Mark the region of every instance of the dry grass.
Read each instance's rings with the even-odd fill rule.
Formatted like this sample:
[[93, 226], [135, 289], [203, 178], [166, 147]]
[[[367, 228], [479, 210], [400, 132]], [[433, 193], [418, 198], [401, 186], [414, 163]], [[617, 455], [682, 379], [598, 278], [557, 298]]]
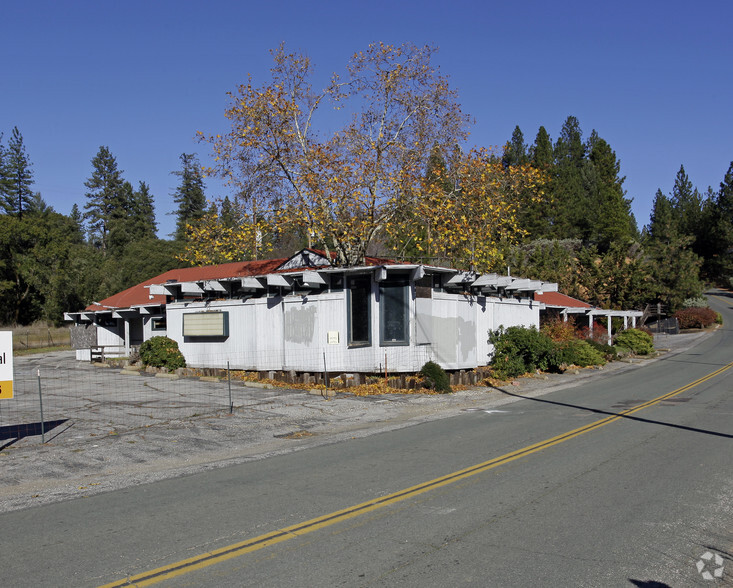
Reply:
[[19, 351], [42, 348], [65, 347], [70, 346], [70, 331], [68, 327], [51, 327], [44, 324], [35, 324], [28, 326], [13, 326], [2, 328], [2, 330], [12, 330], [13, 334], [13, 349]]

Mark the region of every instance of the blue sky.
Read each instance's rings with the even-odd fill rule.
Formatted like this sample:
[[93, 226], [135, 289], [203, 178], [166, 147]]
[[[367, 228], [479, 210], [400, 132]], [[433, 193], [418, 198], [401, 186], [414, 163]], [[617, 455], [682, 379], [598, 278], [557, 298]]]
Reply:
[[[165, 236], [175, 228], [173, 193], [179, 179], [170, 172], [180, 169], [179, 154], [196, 152], [203, 164], [208, 162], [209, 146], [194, 141], [197, 130], [208, 134], [226, 131], [226, 94], [252, 74], [256, 86], [267, 81], [271, 61], [269, 51], [283, 40], [289, 49], [308, 53], [322, 77], [343, 69], [350, 55], [375, 41], [438, 45], [436, 61], [458, 91], [462, 106], [475, 120], [467, 146], [499, 146], [508, 141], [516, 124], [531, 144], [540, 126], [545, 126], [554, 142], [567, 115], [577, 116], [586, 139], [594, 128], [615, 150], [639, 227], [647, 224], [656, 189], [669, 193], [681, 164], [700, 191], [718, 187], [733, 158], [733, 3], [725, 1], [546, 2], [442, 1], [407, 2], [375, 0], [353, 2], [143, 1], [50, 2], [2, 0], [0, 27], [0, 128], [6, 144], [14, 125], [19, 128], [34, 166], [35, 188], [58, 212], [68, 213], [75, 202], [82, 208], [86, 200], [84, 182], [92, 174], [91, 161], [102, 144], [109, 147], [129, 182], [147, 181], [155, 198], [160, 236]], [[207, 197], [225, 196], [224, 187], [209, 181]]]

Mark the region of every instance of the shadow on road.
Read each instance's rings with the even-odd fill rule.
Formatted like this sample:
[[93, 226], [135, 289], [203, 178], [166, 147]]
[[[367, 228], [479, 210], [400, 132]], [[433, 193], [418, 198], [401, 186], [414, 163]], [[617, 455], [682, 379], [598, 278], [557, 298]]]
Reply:
[[514, 393], [492, 385], [492, 388], [508, 396], [519, 398], [530, 401], [560, 406], [582, 410], [601, 415], [608, 416], [613, 416], [621, 418], [651, 424], [665, 426], [697, 433], [701, 433], [726, 438], [733, 439], [733, 435], [725, 433], [692, 427], [661, 421], [653, 420], [627, 414], [623, 412], [616, 412], [593, 408], [534, 397], [529, 397]]
[[33, 436], [39, 436], [43, 433], [47, 434], [52, 430], [68, 421], [68, 419], [60, 419], [58, 420], [44, 421], [42, 428], [42, 423], [40, 422], [0, 426], [0, 441], [11, 440], [0, 446], [0, 451], [8, 447], [24, 437]]

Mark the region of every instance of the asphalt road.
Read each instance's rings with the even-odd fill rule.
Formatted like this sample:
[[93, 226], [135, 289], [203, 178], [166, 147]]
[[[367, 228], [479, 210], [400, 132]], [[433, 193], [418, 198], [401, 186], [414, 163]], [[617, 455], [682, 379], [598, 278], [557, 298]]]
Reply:
[[155, 483], [0, 515], [3, 551], [0, 555], [0, 583], [4, 586], [87, 586], [158, 582], [164, 586], [647, 586], [733, 586], [733, 368], [733, 310], [727, 300], [717, 297], [711, 304], [725, 315], [726, 326], [688, 351], [631, 371], [624, 371], [572, 388], [486, 410], [479, 406], [459, 416]]

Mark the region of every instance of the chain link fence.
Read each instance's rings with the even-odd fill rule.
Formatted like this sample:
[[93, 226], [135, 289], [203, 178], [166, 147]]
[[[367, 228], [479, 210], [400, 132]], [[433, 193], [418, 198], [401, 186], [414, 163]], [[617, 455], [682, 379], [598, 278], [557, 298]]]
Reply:
[[3, 328], [3, 330], [11, 330], [13, 333], [13, 350], [18, 351], [51, 347], [62, 347], [71, 345], [70, 330], [68, 327], [51, 327], [44, 325], [32, 325], [21, 327], [11, 327]]
[[186, 419], [244, 410], [277, 410], [306, 391], [274, 387], [245, 382], [241, 379], [160, 373], [150, 373], [102, 364], [76, 361], [73, 350], [15, 357], [13, 398], [0, 400], [0, 448], [20, 438], [37, 435], [39, 443], [53, 439], [63, 441], [64, 436], [94, 436], [127, 431], [147, 426], [170, 424]]

